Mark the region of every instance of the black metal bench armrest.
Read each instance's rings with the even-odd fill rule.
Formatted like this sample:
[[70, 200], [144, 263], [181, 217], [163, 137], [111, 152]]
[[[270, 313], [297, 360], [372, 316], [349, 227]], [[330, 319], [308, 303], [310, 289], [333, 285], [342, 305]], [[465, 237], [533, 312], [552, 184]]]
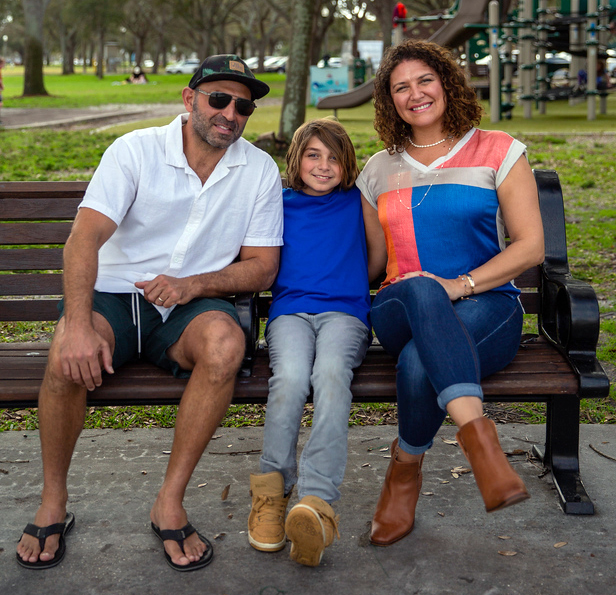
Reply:
[[257, 295], [253, 293], [243, 293], [235, 296], [234, 303], [236, 309], [240, 320], [240, 324], [245, 336], [246, 342], [245, 353], [240, 372], [240, 376], [247, 377], [251, 375], [252, 369], [254, 364], [259, 333], [259, 320], [257, 314]]
[[598, 303], [594, 290], [588, 283], [573, 278], [568, 275], [551, 272], [543, 267], [541, 314], [539, 318], [539, 327], [543, 335], [565, 355], [573, 369], [580, 375], [580, 398], [603, 398], [609, 394], [609, 381], [596, 356], [596, 349], [599, 333], [599, 323], [600, 319]]

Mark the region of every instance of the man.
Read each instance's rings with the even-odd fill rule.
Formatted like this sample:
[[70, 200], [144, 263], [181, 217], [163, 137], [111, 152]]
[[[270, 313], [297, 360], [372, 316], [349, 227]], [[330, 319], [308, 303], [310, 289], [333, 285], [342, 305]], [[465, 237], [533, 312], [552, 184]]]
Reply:
[[65, 535], [74, 525], [74, 516], [66, 511], [68, 470], [73, 451], [83, 425], [87, 392], [102, 384], [102, 371], [112, 374], [114, 368], [138, 355], [189, 379], [179, 407], [172, 450], [163, 484], [151, 510], [152, 529], [163, 542], [167, 562], [178, 571], [204, 567], [212, 559], [212, 545], [189, 524], [183, 505], [184, 492], [194, 469], [230, 403], [245, 344], [235, 309], [220, 297], [269, 288], [277, 273], [282, 233], [282, 194], [279, 171], [272, 158], [240, 137], [255, 106], [253, 102], [269, 92], [269, 86], [257, 80], [243, 61], [233, 54], [208, 57], [181, 93], [187, 112], [167, 126], [135, 131], [116, 140], [106, 151], [84, 197], [65, 248], [63, 313], [52, 342], [47, 369], [38, 399], [44, 483], [41, 503], [33, 524], [26, 527], [17, 549], [17, 562], [29, 568], [46, 568], [59, 564], [65, 552]]

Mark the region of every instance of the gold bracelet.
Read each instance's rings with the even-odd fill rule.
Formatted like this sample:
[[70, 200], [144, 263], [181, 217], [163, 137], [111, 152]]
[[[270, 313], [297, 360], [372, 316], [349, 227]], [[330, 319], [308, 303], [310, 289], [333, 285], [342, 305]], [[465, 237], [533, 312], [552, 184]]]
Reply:
[[475, 283], [473, 277], [469, 274], [471, 273], [466, 273], [464, 276], [468, 279], [470, 287], [470, 295], [473, 295], [475, 290]]
[[[467, 293], [467, 282], [468, 278], [465, 273], [464, 275], [459, 275], [458, 278], [462, 280], [463, 280], [464, 287], [463, 294], [460, 299], [466, 299]], [[469, 280], [469, 284], [470, 286], [470, 282]]]

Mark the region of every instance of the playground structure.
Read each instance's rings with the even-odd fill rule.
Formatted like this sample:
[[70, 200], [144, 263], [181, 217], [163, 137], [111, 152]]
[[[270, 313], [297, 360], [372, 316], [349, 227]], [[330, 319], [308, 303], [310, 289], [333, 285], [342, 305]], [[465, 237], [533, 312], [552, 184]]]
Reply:
[[[546, 114], [547, 104], [554, 98], [549, 93], [550, 81], [547, 52], [566, 52], [571, 55], [570, 76], [577, 78], [578, 71], [586, 72], [586, 84], [581, 92], [587, 103], [587, 120], [596, 120], [598, 98], [600, 114], [607, 113], [607, 89], [597, 83], [597, 67], [606, 57], [611, 22], [616, 16], [616, 0], [560, 0], [558, 9], [548, 6], [556, 3], [542, 0], [458, 0], [448, 11], [439, 14], [395, 20], [408, 25], [405, 34], [401, 26], [394, 29], [394, 43], [402, 42], [403, 36], [424, 38], [455, 50], [466, 45], [465, 52], [469, 60], [469, 41], [480, 32], [487, 32], [489, 51], [491, 57], [490, 80], [490, 115], [493, 122], [510, 116], [517, 90], [525, 118], [531, 118], [535, 104], [540, 114]], [[322, 98], [317, 105], [318, 109], [352, 108], [370, 101], [374, 84], [373, 79], [348, 92]], [[518, 81], [514, 87], [515, 58], [518, 54]]]

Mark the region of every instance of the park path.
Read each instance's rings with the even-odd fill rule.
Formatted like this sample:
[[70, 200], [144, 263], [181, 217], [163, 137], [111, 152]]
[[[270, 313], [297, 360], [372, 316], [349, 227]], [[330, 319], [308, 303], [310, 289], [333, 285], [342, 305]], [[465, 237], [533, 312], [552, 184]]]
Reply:
[[179, 102], [172, 104], [112, 104], [82, 108], [2, 108], [2, 115], [3, 126], [6, 130], [26, 128], [81, 128], [85, 127], [90, 128], [116, 124], [120, 123], [168, 116], [172, 117], [185, 111], [183, 105]]

